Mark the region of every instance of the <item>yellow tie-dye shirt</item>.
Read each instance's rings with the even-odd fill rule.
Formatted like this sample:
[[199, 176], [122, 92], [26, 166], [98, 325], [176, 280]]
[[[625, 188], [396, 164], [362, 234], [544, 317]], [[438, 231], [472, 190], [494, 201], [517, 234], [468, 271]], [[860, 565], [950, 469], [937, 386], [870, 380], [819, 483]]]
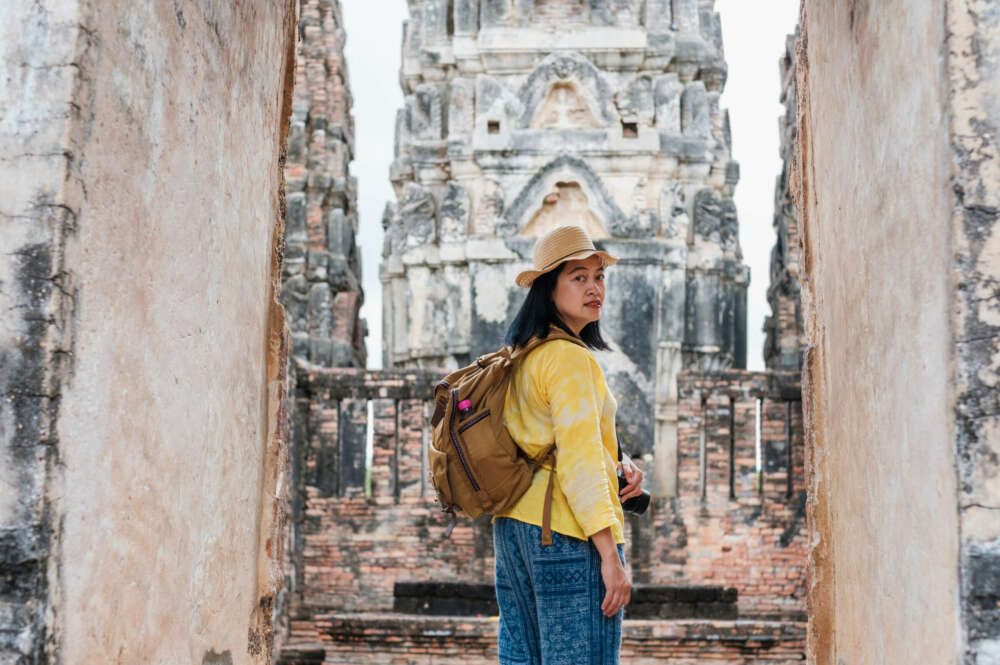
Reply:
[[[519, 361], [506, 395], [504, 421], [511, 436], [530, 457], [537, 457], [554, 442], [557, 446], [556, 477], [552, 503], [551, 529], [561, 534], [584, 539], [609, 526], [616, 542], [624, 543], [622, 510], [617, 488], [617, 444], [614, 421], [617, 404], [607, 385], [602, 371], [590, 351], [579, 345], [565, 340], [554, 340], [540, 346]], [[513, 507], [499, 515], [541, 526], [545, 492], [551, 471], [549, 465], [544, 465], [535, 475], [530, 487]]]

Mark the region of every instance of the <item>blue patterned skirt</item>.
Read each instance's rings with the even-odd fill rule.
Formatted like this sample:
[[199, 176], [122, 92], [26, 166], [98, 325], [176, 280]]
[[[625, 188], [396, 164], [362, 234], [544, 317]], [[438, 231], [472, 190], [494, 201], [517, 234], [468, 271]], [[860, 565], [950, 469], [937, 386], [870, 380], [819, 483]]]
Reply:
[[[553, 545], [542, 547], [540, 527], [509, 518], [497, 518], [493, 525], [495, 556], [496, 593], [500, 610], [498, 645], [500, 665], [618, 665], [623, 611], [612, 617], [605, 617], [600, 608], [605, 590], [600, 570], [601, 557], [593, 543], [553, 532]], [[624, 564], [623, 548], [618, 545], [619, 555]]]

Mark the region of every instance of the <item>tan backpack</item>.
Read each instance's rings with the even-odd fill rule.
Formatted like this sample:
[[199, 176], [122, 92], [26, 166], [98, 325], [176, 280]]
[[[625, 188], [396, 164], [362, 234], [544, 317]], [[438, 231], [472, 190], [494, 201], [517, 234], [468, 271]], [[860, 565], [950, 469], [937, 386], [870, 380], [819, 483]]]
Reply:
[[512, 439], [504, 424], [503, 415], [508, 386], [517, 362], [538, 346], [552, 340], [563, 339], [585, 346], [581, 340], [554, 326], [544, 340], [534, 337], [524, 346], [512, 351], [509, 347], [479, 357], [475, 363], [447, 375], [435, 388], [435, 410], [432, 420], [433, 433], [428, 453], [432, 481], [443, 509], [453, 516], [445, 536], [449, 536], [456, 520], [456, 508], [473, 518], [483, 514], [497, 514], [511, 507], [529, 487], [534, 473], [541, 464], [552, 459], [552, 469], [543, 506], [542, 545], [552, 543], [550, 520], [553, 483], [555, 472], [555, 443], [535, 459], [529, 459]]

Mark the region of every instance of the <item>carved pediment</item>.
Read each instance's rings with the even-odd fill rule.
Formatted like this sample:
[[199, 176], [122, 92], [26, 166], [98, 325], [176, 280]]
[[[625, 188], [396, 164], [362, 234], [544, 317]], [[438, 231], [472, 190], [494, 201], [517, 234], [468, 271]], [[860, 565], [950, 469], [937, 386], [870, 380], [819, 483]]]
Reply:
[[531, 128], [552, 128], [559, 129], [584, 127], [589, 128], [599, 128], [601, 125], [576, 87], [570, 83], [554, 83], [550, 89], [548, 96], [536, 114], [531, 124]]
[[533, 236], [541, 234], [559, 224], [574, 223], [584, 226], [594, 238], [608, 237], [609, 229], [616, 228], [624, 219], [624, 214], [604, 186], [601, 180], [582, 159], [564, 154], [543, 166], [529, 181], [517, 195], [504, 213], [509, 227], [516, 230], [519, 235]]
[[543, 108], [553, 109], [569, 106], [587, 109], [595, 125], [574, 124], [573, 127], [588, 126], [605, 127], [617, 122], [618, 115], [614, 107], [611, 90], [600, 71], [584, 56], [571, 52], [551, 53], [538, 64], [518, 91], [517, 99], [524, 103], [518, 125], [523, 128], [533, 127], [535, 122], [544, 122]]
[[542, 199], [541, 205], [528, 222], [517, 235], [532, 237], [539, 237], [558, 226], [573, 224], [581, 226], [594, 238], [603, 238], [609, 235], [600, 220], [590, 208], [587, 196], [578, 182], [557, 182], [551, 192]]

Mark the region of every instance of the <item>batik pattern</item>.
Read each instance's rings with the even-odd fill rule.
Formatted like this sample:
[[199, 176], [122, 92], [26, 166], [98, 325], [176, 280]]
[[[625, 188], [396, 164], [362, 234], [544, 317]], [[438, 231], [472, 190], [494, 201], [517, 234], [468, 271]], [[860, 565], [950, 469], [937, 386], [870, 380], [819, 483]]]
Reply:
[[[496, 591], [500, 612], [498, 647], [500, 665], [617, 665], [620, 651], [622, 610], [612, 617], [605, 617], [600, 608], [605, 590], [600, 571], [601, 565], [600, 555], [591, 542], [554, 533], [552, 546], [540, 546], [540, 527], [508, 518], [497, 518], [493, 524], [494, 534]], [[618, 546], [619, 556], [624, 565], [623, 547]]]

